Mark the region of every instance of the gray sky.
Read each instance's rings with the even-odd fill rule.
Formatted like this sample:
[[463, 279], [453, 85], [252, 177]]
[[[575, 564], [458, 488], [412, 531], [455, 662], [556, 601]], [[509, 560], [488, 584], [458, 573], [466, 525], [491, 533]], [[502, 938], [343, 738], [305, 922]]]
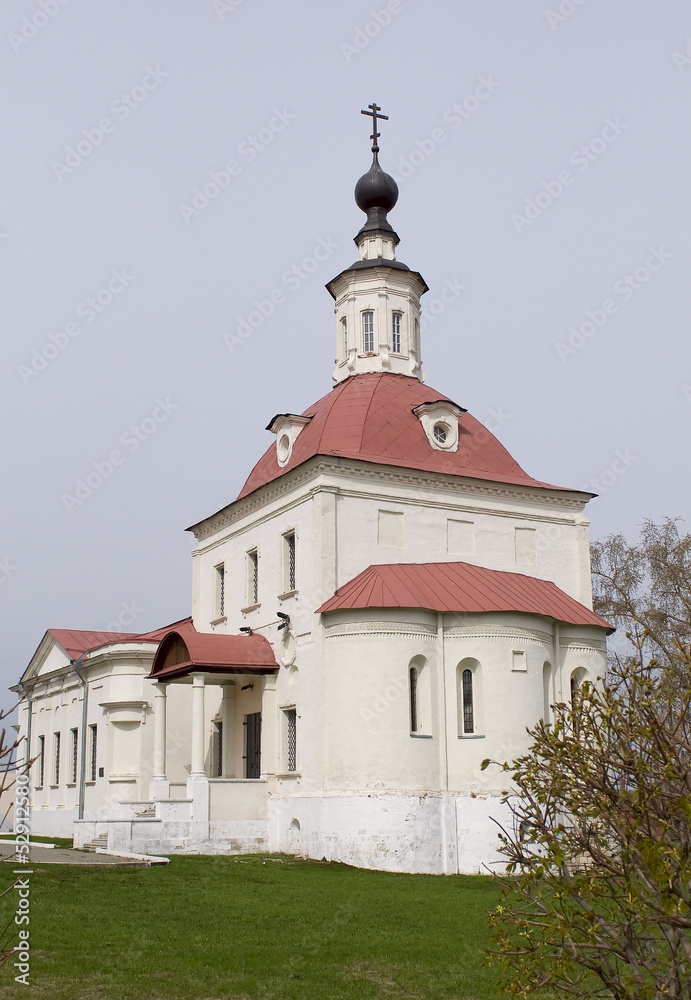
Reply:
[[[183, 529], [234, 499], [255, 462], [274, 438], [263, 429], [277, 411], [299, 412], [330, 390], [334, 340], [332, 301], [323, 284], [356, 258], [352, 239], [364, 219], [352, 200], [354, 182], [369, 167], [369, 124], [359, 111], [375, 99], [391, 119], [381, 125], [382, 166], [397, 177], [402, 195], [390, 219], [401, 237], [398, 257], [423, 274], [431, 289], [422, 304], [437, 311], [423, 333], [426, 380], [488, 424], [526, 470], [538, 479], [601, 493], [588, 507], [593, 538], [621, 530], [633, 537], [642, 519], [689, 515], [687, 439], [691, 421], [691, 352], [689, 348], [691, 10], [684, 0], [474, 0], [399, 0], [329, 4], [315, 0], [4, 0], [0, 12], [3, 161], [0, 234], [3, 328], [0, 374], [3, 438], [0, 603], [3, 620], [2, 681], [17, 679], [47, 627], [107, 628], [122, 614], [140, 632], [189, 614], [192, 539]], [[253, 312], [253, 335], [237, 344], [237, 331]], [[273, 315], [255, 312], [274, 293]], [[302, 263], [320, 245], [323, 261]]]

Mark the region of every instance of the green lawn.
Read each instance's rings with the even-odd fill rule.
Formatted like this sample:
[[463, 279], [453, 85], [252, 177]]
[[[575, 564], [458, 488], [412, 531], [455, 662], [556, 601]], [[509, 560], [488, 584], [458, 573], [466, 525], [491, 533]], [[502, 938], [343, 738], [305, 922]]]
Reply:
[[[126, 870], [35, 865], [31, 883], [31, 986], [15, 984], [10, 964], [0, 970], [0, 1000], [22, 996], [60, 1000], [256, 1000], [260, 998], [296, 998], [313, 1000], [378, 1000], [389, 997], [422, 1000], [497, 1000], [494, 971], [481, 963], [488, 936], [484, 913], [497, 900], [497, 888], [489, 877], [399, 875], [278, 856], [255, 855], [240, 857], [172, 857], [168, 866]], [[14, 911], [15, 899], [0, 900], [3, 912]]]

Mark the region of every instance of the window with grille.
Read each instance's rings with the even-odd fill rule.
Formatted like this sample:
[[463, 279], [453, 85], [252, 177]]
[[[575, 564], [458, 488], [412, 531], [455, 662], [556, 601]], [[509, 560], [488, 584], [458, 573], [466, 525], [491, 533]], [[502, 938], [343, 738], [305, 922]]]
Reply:
[[223, 562], [215, 567], [214, 582], [215, 587], [214, 596], [214, 619], [225, 617], [225, 567]]
[[90, 734], [90, 780], [95, 782], [97, 775], [97, 724], [93, 724], [89, 726]]
[[70, 752], [70, 782], [75, 785], [77, 781], [78, 765], [78, 730], [74, 727], [70, 732], [71, 743]]
[[258, 553], [256, 549], [247, 553], [247, 601], [249, 606], [257, 605], [259, 601], [258, 578]]
[[57, 731], [54, 735], [54, 760], [53, 783], [55, 785], [59, 785], [60, 781], [60, 760], [61, 738], [61, 734]]
[[216, 777], [223, 777], [223, 721], [215, 722], [216, 734]]
[[401, 314], [397, 313], [393, 313], [392, 322], [393, 346], [393, 353], [401, 353]]
[[370, 353], [374, 351], [374, 329], [373, 312], [369, 311], [362, 313], [364, 350], [365, 353]]
[[464, 733], [474, 733], [473, 697], [473, 675], [471, 669], [464, 669], [462, 676], [463, 721]]
[[410, 730], [414, 733], [418, 731], [418, 682], [419, 674], [416, 667], [411, 667], [409, 673], [410, 718]]
[[38, 738], [38, 786], [42, 787], [44, 783], [45, 750], [45, 737], [41, 734]]
[[285, 711], [287, 727], [287, 740], [286, 747], [287, 751], [286, 756], [288, 772], [295, 772], [297, 768], [296, 741], [296, 723], [297, 717], [295, 707]]
[[347, 359], [348, 351], [348, 340], [347, 321], [347, 317], [341, 317], [341, 328], [342, 346], [343, 354]]
[[295, 531], [286, 533], [283, 537], [284, 543], [284, 588], [285, 592], [290, 592], [296, 590], [296, 540]]

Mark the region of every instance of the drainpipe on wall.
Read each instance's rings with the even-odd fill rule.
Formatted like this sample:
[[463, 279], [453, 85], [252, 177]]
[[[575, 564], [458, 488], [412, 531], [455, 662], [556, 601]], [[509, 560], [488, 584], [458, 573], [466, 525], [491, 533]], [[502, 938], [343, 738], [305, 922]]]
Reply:
[[555, 687], [555, 701], [563, 702], [563, 692], [562, 673], [560, 661], [560, 627], [559, 622], [555, 620], [553, 626], [554, 669], [555, 673], [554, 681]]
[[28, 777], [31, 758], [31, 716], [32, 712], [31, 689], [24, 686], [21, 680], [18, 685], [21, 689], [26, 700], [28, 711], [26, 742], [26, 759], [24, 769]]
[[79, 787], [78, 814], [78, 819], [83, 819], [84, 811], [85, 783], [86, 741], [87, 710], [88, 700], [88, 683], [86, 678], [80, 667], [80, 663], [88, 656], [90, 650], [86, 650], [77, 660], [71, 659], [70, 664], [81, 683], [83, 687], [83, 706], [82, 710], [80, 770]]

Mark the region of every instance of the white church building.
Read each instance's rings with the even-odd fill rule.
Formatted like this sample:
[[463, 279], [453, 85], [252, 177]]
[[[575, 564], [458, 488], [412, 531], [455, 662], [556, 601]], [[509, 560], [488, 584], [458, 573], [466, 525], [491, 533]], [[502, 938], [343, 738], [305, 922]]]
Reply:
[[355, 238], [358, 258], [326, 285], [335, 303], [336, 355], [333, 389], [303, 412], [275, 414], [266, 428], [274, 437], [235, 500], [194, 525], [192, 616], [146, 635], [49, 629], [15, 689], [25, 695], [19, 710], [19, 735], [31, 764], [32, 832], [147, 854], [281, 851], [393, 871], [439, 873], [473, 872], [497, 862], [497, 822], [506, 821], [505, 778], [497, 767], [481, 771], [482, 759], [511, 760], [528, 749], [527, 727], [549, 717], [551, 703], [568, 699], [580, 680], [605, 675], [607, 623], [592, 611], [588, 526], [584, 508], [592, 494], [539, 482], [527, 475], [495, 437], [461, 406], [423, 382], [419, 316], [426, 281], [395, 257], [399, 239], [386, 218], [399, 197], [395, 181], [378, 166], [377, 106], [373, 104], [373, 166], [356, 184], [355, 197], [367, 220]]

